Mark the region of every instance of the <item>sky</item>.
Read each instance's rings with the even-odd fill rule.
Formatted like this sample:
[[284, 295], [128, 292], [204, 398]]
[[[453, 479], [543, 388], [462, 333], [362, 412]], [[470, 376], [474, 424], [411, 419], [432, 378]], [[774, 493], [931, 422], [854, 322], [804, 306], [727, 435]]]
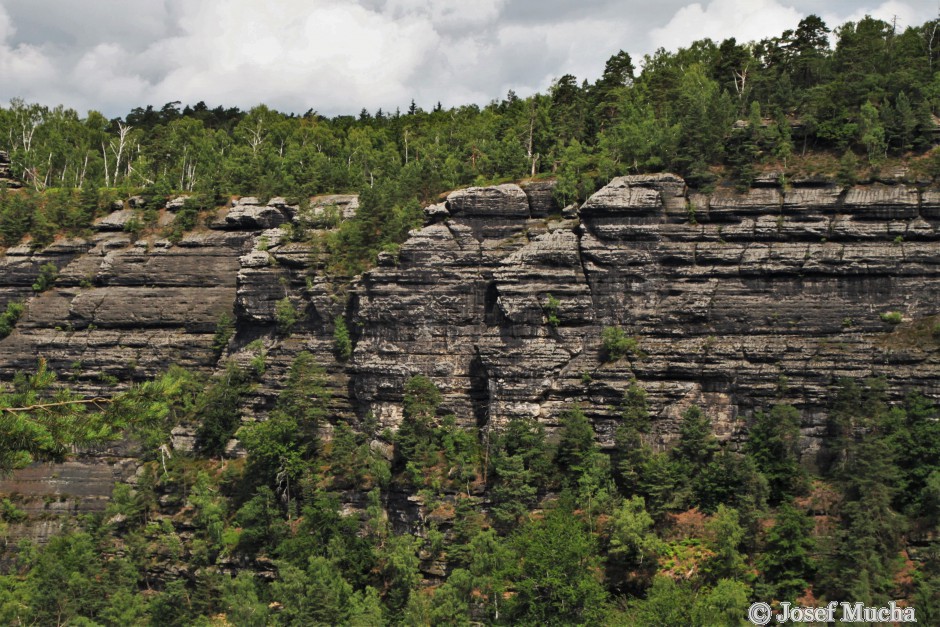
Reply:
[[661, 47], [672, 50], [708, 36], [716, 41], [733, 36], [741, 43], [781, 34], [809, 14], [818, 14], [831, 27], [869, 15], [896, 23], [900, 29], [936, 18], [940, 3], [929, 0], [663, 0], [255, 0], [0, 0], [0, 103], [16, 98], [51, 106], [62, 104], [83, 114], [93, 108], [110, 117], [124, 115], [135, 107], [177, 101], [247, 109], [261, 103], [281, 111], [301, 113], [311, 109], [328, 116], [408, 107], [412, 99], [425, 110], [440, 102], [446, 107], [503, 99], [510, 89], [522, 97], [548, 88], [553, 80], [567, 73], [593, 82], [602, 73], [605, 61], [620, 49], [630, 53], [639, 69], [643, 56]]

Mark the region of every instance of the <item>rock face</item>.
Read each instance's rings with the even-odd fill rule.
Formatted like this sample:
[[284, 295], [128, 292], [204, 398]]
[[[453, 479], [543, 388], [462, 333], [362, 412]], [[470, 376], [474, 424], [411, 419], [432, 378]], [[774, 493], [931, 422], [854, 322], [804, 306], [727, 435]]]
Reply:
[[[355, 211], [359, 201], [347, 196], [323, 197], [299, 208], [281, 200], [241, 199], [206, 228], [189, 234], [176, 244], [155, 238], [133, 241], [117, 215], [88, 240], [61, 240], [44, 249], [8, 248], [0, 258], [0, 302], [25, 301], [28, 310], [11, 335], [0, 341], [0, 380], [8, 381], [17, 370], [33, 368], [39, 355], [86, 394], [109, 393], [112, 376], [121, 385], [157, 375], [173, 363], [209, 372], [231, 357], [242, 364], [263, 353], [266, 373], [244, 408], [245, 417], [261, 417], [273, 404], [289, 366], [300, 351], [311, 351], [329, 375], [331, 419], [356, 425], [370, 413], [392, 431], [400, 424], [404, 383], [414, 374], [428, 375], [444, 393], [444, 407], [468, 427], [497, 428], [513, 416], [533, 416], [552, 429], [565, 409], [580, 404], [593, 421], [602, 445], [611, 447], [622, 393], [634, 379], [647, 390], [654, 414], [653, 443], [663, 448], [676, 438], [678, 417], [689, 404], [702, 404], [721, 438], [742, 438], [749, 413], [775, 402], [792, 403], [803, 411], [804, 461], [814, 463], [825, 451], [825, 401], [838, 377], [885, 376], [895, 398], [914, 388], [940, 399], [940, 344], [931, 330], [940, 320], [940, 188], [893, 184], [842, 189], [821, 179], [782, 189], [771, 178], [744, 194], [722, 189], [708, 196], [691, 192], [677, 175], [662, 174], [616, 178], [576, 210], [557, 206], [550, 181], [461, 190], [426, 211], [427, 224], [347, 289], [315, 273], [321, 262], [315, 247], [290, 240], [290, 222], [317, 225], [317, 216], [330, 211], [329, 223]], [[72, 512], [99, 507], [105, 484], [134, 474], [127, 452], [82, 458], [66, 472], [72, 483], [42, 483], [65, 468], [31, 469], [0, 483], [0, 492], [25, 491], [47, 498], [50, 484]], [[604, 360], [602, 332], [616, 326], [637, 340], [637, 352], [613, 363]], [[343, 316], [356, 344], [349, 362], [337, 362], [333, 352], [333, 323]], [[221, 357], [212, 348], [215, 325], [224, 312], [236, 317], [236, 333]], [[60, 269], [54, 288], [37, 295], [31, 287], [44, 263]], [[289, 335], [277, 327], [277, 302], [286, 300], [299, 316]], [[902, 315], [898, 325], [881, 318], [892, 311]]]
[[[396, 265], [377, 268], [362, 278], [357, 318], [362, 330], [351, 371], [358, 403], [392, 428], [400, 419], [401, 389], [408, 376], [420, 373], [431, 377], [444, 391], [447, 407], [467, 425], [491, 426], [517, 415], [533, 416], [553, 427], [563, 409], [579, 403], [591, 414], [602, 442], [611, 446], [618, 402], [633, 377], [647, 390], [656, 414], [654, 436], [661, 447], [675, 438], [678, 417], [688, 404], [699, 403], [710, 413], [719, 434], [729, 438], [742, 430], [746, 414], [776, 402], [792, 403], [804, 411], [805, 459], [811, 464], [823, 448], [825, 401], [838, 377], [885, 376], [896, 396], [912, 388], [940, 397], [940, 343], [928, 332], [940, 314], [938, 191], [901, 185], [876, 185], [843, 190], [827, 184], [787, 189], [766, 186], [741, 194], [722, 189], [709, 196], [689, 193], [683, 180], [673, 175], [618, 177], [581, 206], [578, 220], [543, 219], [548, 213], [513, 185], [451, 193], [437, 222], [416, 232], [401, 248]], [[620, 327], [639, 342], [640, 353], [614, 363], [602, 362], [601, 332], [607, 327]], [[882, 321], [881, 313], [900, 312], [904, 320], [897, 326]]]
[[[222, 313], [233, 311], [240, 254], [249, 245], [250, 235], [241, 233], [192, 233], [175, 246], [163, 240], [133, 242], [128, 234], [102, 232], [88, 241], [61, 241], [35, 253], [26, 247], [10, 248], [0, 260], [0, 273], [4, 283], [0, 296], [0, 306], [14, 300], [26, 303], [26, 311], [13, 334], [0, 342], [0, 377], [7, 381], [15, 371], [34, 368], [38, 357], [44, 357], [56, 372], [73, 374], [79, 389], [90, 392], [101, 392], [99, 379], [105, 374], [126, 381], [151, 378], [175, 362], [188, 367], [207, 369], [215, 366], [217, 358], [211, 347], [215, 326]], [[31, 286], [43, 264], [54, 263], [59, 273], [54, 289], [36, 295]]]
[[20, 182], [12, 175], [10, 159], [8, 153], [4, 151], [0, 151], [0, 184], [9, 188], [18, 188], [22, 186]]
[[[230, 357], [243, 365], [262, 352], [267, 374], [244, 407], [245, 417], [262, 414], [272, 405], [292, 360], [301, 350], [310, 350], [329, 371], [334, 415], [354, 422], [343, 365], [333, 361], [332, 321], [344, 312], [344, 302], [322, 278], [307, 280], [313, 252], [309, 245], [285, 241], [285, 230], [267, 227], [290, 220], [290, 208], [278, 198], [264, 205], [244, 198], [210, 225], [187, 234], [176, 244], [153, 235], [136, 240], [122, 228], [136, 213], [122, 207], [97, 224], [96, 233], [87, 240], [60, 240], [39, 251], [24, 245], [6, 249], [0, 257], [0, 310], [10, 302], [23, 302], [27, 308], [12, 334], [0, 341], [0, 381], [8, 383], [17, 371], [33, 371], [41, 356], [70, 388], [88, 395], [108, 395], [130, 383], [152, 378], [176, 363], [193, 370], [211, 373]], [[62, 515], [102, 510], [116, 481], [132, 481], [139, 464], [135, 447], [128, 445], [117, 450], [91, 451], [66, 464], [35, 465], [0, 481], [0, 494], [15, 496], [18, 506], [35, 518], [9, 529], [11, 546], [21, 537], [41, 541], [61, 527]], [[289, 336], [276, 332], [275, 303], [286, 297], [293, 302], [302, 316]], [[226, 314], [235, 319], [235, 336], [221, 356], [213, 346], [217, 323]], [[53, 288], [37, 294], [32, 287], [43, 265], [52, 263], [59, 271]], [[174, 448], [192, 448], [191, 434], [184, 429], [173, 435]], [[343, 197], [343, 205], [356, 207], [355, 198]], [[262, 349], [245, 349], [255, 340], [261, 340]]]

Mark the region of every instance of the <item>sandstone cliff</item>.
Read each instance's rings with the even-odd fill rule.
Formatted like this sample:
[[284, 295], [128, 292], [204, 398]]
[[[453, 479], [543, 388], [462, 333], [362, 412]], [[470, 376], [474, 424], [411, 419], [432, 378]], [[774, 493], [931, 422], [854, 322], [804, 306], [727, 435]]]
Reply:
[[[444, 392], [445, 407], [464, 424], [493, 429], [514, 415], [533, 415], [552, 428], [563, 409], [579, 403], [593, 420], [602, 445], [611, 446], [619, 398], [634, 377], [648, 392], [655, 414], [654, 441], [665, 447], [675, 438], [678, 415], [692, 402], [706, 407], [721, 438], [744, 437], [748, 413], [774, 402], [789, 402], [803, 410], [804, 462], [814, 464], [825, 451], [825, 398], [837, 377], [885, 376], [895, 398], [914, 388], [940, 398], [940, 345], [932, 330], [940, 319], [940, 188], [894, 180], [844, 189], [826, 181], [793, 181], [785, 188], [769, 180], [743, 194], [721, 189], [709, 195], [691, 192], [680, 177], [665, 174], [617, 178], [577, 209], [557, 207], [547, 182], [460, 190], [426, 211], [427, 222], [394, 253], [382, 253], [378, 266], [345, 288], [317, 274], [320, 253], [310, 244], [289, 240], [285, 226], [303, 216], [282, 200], [242, 199], [175, 244], [155, 237], [136, 240], [120, 228], [133, 214], [124, 206], [98, 223], [98, 233], [86, 240], [62, 240], [38, 251], [24, 245], [6, 250], [0, 261], [0, 302], [25, 301], [28, 310], [11, 335], [0, 341], [0, 379], [33, 367], [40, 356], [81, 392], [99, 394], [155, 375], [174, 363], [209, 372], [231, 357], [244, 362], [262, 350], [267, 363], [264, 378], [243, 409], [246, 418], [261, 417], [272, 404], [291, 360], [302, 350], [311, 350], [330, 375], [332, 419], [356, 425], [370, 413], [391, 430], [400, 422], [403, 384], [412, 374], [427, 374]], [[100, 508], [114, 481], [130, 479], [136, 468], [132, 446], [121, 446], [62, 465], [31, 468], [0, 483], [0, 492], [30, 495], [35, 516]], [[601, 334], [606, 327], [619, 327], [638, 342], [637, 353], [610, 363], [602, 358]], [[356, 341], [351, 360], [339, 362], [333, 353], [333, 320], [345, 317]], [[235, 335], [221, 355], [212, 346], [216, 324], [223, 314], [235, 316]], [[290, 334], [278, 333], [274, 304], [286, 297], [300, 315]], [[31, 287], [44, 263], [60, 269], [54, 288], [38, 294]], [[348, 215], [356, 209], [355, 197], [330, 197], [313, 203], [311, 212], [335, 205]], [[49, 529], [32, 524], [17, 533], [41, 538]], [[173, 221], [174, 203], [160, 213], [161, 224]], [[182, 428], [174, 444], [186, 447], [189, 433]]]

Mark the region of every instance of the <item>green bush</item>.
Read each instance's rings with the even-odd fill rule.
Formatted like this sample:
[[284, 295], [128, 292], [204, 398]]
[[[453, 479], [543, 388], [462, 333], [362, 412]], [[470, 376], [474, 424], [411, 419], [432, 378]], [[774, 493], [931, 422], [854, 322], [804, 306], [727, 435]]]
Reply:
[[190, 196], [185, 199], [182, 206], [176, 213], [175, 218], [170, 226], [166, 235], [169, 240], [174, 243], [181, 241], [185, 232], [194, 228], [197, 224], [200, 211], [211, 207], [210, 200], [202, 196]]
[[56, 265], [50, 262], [42, 265], [40, 268], [40, 273], [36, 281], [33, 283], [32, 288], [35, 292], [43, 292], [52, 287], [58, 276], [58, 269]]
[[341, 316], [336, 316], [334, 323], [334, 350], [337, 358], [342, 361], [346, 361], [351, 357], [353, 348], [351, 338], [347, 327], [345, 321]]
[[278, 329], [281, 333], [289, 334], [299, 319], [299, 314], [288, 296], [282, 299], [277, 301], [275, 305], [275, 318]]
[[896, 325], [902, 322], [903, 318], [901, 313], [896, 311], [891, 311], [880, 314], [880, 319], [884, 322], [889, 324]]
[[233, 364], [229, 364], [225, 371], [212, 379], [195, 403], [194, 414], [199, 420], [199, 426], [196, 433], [196, 447], [201, 453], [212, 456], [217, 456], [222, 454], [228, 441], [232, 438], [240, 424], [239, 403], [242, 396], [249, 391], [250, 385], [247, 374]]
[[246, 347], [247, 350], [253, 352], [253, 355], [250, 361], [250, 365], [258, 378], [263, 375], [266, 369], [267, 352], [261, 339], [257, 339], [249, 343]]
[[227, 346], [235, 331], [234, 324], [234, 319], [227, 313], [223, 313], [220, 317], [217, 323], [213, 340], [212, 348], [217, 354], [221, 354]]
[[618, 327], [608, 327], [602, 330], [602, 339], [603, 357], [605, 361], [612, 362], [620, 360], [629, 355], [639, 355], [639, 348], [638, 341], [634, 338], [628, 336], [624, 330]]
[[553, 327], [557, 327], [561, 321], [558, 317], [558, 309], [560, 305], [560, 300], [556, 298], [550, 293], [547, 296], [547, 301], [544, 309], [548, 324]]
[[24, 311], [24, 304], [10, 301], [7, 306], [5, 311], [0, 316], [0, 339], [4, 338], [11, 334], [16, 323]]

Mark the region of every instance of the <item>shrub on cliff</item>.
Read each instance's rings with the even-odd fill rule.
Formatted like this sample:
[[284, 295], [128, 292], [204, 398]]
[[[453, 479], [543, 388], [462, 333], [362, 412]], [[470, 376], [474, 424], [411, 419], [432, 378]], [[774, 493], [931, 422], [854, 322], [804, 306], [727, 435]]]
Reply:
[[227, 313], [223, 313], [218, 320], [213, 338], [213, 342], [212, 347], [217, 355], [221, 355], [227, 346], [235, 331], [235, 323], [233, 318]]
[[4, 338], [11, 334], [16, 323], [24, 311], [24, 307], [23, 303], [12, 302], [8, 303], [5, 311], [0, 316], [0, 339]]
[[336, 316], [334, 323], [334, 331], [333, 335], [334, 341], [334, 351], [337, 358], [342, 361], [346, 361], [351, 357], [353, 348], [351, 339], [348, 328], [344, 319], [340, 316]]
[[278, 329], [278, 331], [286, 335], [290, 333], [293, 327], [299, 319], [299, 314], [288, 296], [275, 302], [275, 318]]
[[638, 355], [640, 351], [638, 343], [636, 339], [628, 336], [624, 330], [618, 327], [608, 327], [603, 329], [602, 334], [602, 357], [604, 361], [611, 362], [618, 361], [629, 355]]
[[35, 292], [43, 292], [52, 287], [58, 277], [58, 267], [52, 262], [41, 265], [40, 272], [35, 282], [33, 283], [32, 288]]
[[233, 364], [229, 364], [225, 371], [219, 376], [214, 378], [197, 400], [194, 415], [200, 422], [196, 435], [197, 449], [206, 455], [217, 456], [223, 453], [226, 445], [237, 429], [240, 421], [238, 407], [240, 398], [250, 387], [246, 373]]

